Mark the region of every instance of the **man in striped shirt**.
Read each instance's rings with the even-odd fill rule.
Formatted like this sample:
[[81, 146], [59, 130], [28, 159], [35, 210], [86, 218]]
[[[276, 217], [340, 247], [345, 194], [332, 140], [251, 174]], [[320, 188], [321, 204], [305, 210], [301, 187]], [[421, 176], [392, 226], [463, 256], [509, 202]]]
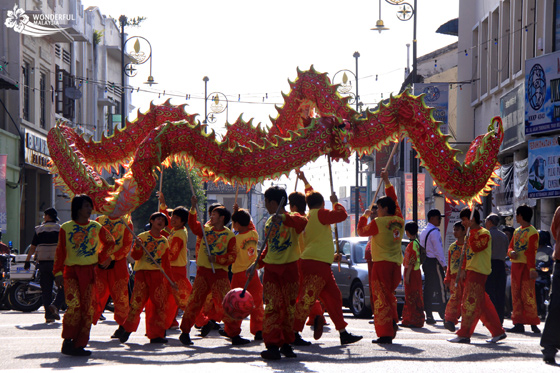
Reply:
[[56, 320], [60, 320], [59, 310], [64, 303], [64, 292], [62, 287], [59, 287], [54, 303], [52, 299], [52, 294], [54, 279], [53, 269], [55, 253], [58, 241], [60, 226], [57, 222], [58, 220], [56, 208], [48, 208], [44, 213], [44, 222], [35, 228], [35, 233], [23, 268], [27, 271], [30, 267], [30, 259], [35, 254], [37, 264], [40, 274], [40, 283], [45, 314], [46, 323], [51, 323]]

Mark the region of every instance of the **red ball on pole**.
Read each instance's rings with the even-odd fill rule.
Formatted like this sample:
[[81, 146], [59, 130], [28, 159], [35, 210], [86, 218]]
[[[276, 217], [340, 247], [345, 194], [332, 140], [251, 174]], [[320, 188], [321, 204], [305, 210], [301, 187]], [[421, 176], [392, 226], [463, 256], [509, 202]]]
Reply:
[[255, 307], [254, 301], [252, 295], [247, 291], [245, 291], [241, 288], [236, 288], [229, 291], [223, 299], [223, 306], [225, 313], [229, 316], [234, 319], [239, 320], [246, 318], [252, 311]]

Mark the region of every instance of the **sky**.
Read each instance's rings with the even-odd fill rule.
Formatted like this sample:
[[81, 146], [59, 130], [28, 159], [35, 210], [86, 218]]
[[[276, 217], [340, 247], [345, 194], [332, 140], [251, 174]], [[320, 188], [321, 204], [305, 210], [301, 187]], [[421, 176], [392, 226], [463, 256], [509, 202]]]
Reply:
[[[197, 120], [204, 120], [204, 76], [208, 77], [208, 93], [221, 92], [228, 98], [227, 121], [234, 122], [241, 113], [244, 119], [270, 126], [269, 116], [276, 117], [275, 105], [282, 106], [281, 92], [289, 93], [288, 80], [296, 80], [298, 68], [306, 71], [312, 64], [318, 72], [327, 72], [331, 80], [338, 71], [345, 69], [355, 72], [356, 64], [354, 53], [359, 51], [358, 68], [359, 95], [365, 107], [374, 106], [382, 97], [387, 98], [392, 93], [397, 94], [404, 78], [404, 70], [407, 65], [407, 43], [412, 43], [413, 20], [402, 22], [396, 16], [400, 8], [385, 1], [333, 0], [314, 1], [306, 0], [261, 1], [251, 0], [173, 1], [83, 0], [84, 7], [98, 6], [103, 14], [117, 18], [122, 14], [130, 18], [141, 16], [148, 18], [138, 28], [127, 27], [128, 36], [144, 36], [152, 45], [152, 75], [158, 83], [152, 87], [153, 92], [133, 92], [132, 105], [145, 112], [150, 102], [161, 103], [175, 94], [170, 103], [187, 105], [186, 112], [200, 114]], [[455, 42], [458, 37], [436, 34], [436, 29], [442, 24], [458, 16], [459, 0], [419, 0], [417, 6], [417, 25], [418, 57]], [[303, 169], [312, 185], [325, 195], [330, 194], [328, 168], [324, 159], [310, 164]], [[338, 194], [340, 186], [355, 185], [355, 168], [354, 164], [334, 163], [333, 167], [334, 189]], [[149, 87], [144, 84], [149, 74], [149, 64], [139, 66], [138, 75], [129, 81], [132, 86], [146, 91]], [[371, 30], [379, 18], [380, 3], [382, 19], [389, 30], [381, 33]], [[224, 129], [226, 114], [219, 114], [212, 128], [219, 133]], [[295, 177], [273, 181], [287, 186], [290, 192], [295, 187]], [[299, 183], [298, 189], [303, 192], [303, 186]], [[343, 73], [337, 75], [336, 84]]]

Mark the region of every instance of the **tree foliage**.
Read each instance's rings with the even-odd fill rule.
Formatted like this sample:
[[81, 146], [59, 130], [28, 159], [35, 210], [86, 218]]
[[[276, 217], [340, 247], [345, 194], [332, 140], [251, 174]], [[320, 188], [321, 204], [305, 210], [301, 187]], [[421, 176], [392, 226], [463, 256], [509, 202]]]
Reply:
[[[187, 175], [187, 171], [182, 165], [180, 166], [174, 163], [171, 168], [165, 168], [163, 171], [163, 179], [162, 190], [168, 208], [174, 208], [179, 206], [183, 206], [190, 210], [191, 204], [190, 200], [192, 195], [190, 186]], [[132, 218], [136, 233], [143, 231], [146, 224], [149, 223], [149, 218], [152, 213], [159, 211], [159, 203], [155, 192], [159, 190], [159, 183], [152, 193], [149, 199], [132, 213]], [[204, 205], [205, 199], [202, 181], [203, 180], [192, 172], [188, 172], [192, 179], [194, 189], [199, 202], [199, 208]]]

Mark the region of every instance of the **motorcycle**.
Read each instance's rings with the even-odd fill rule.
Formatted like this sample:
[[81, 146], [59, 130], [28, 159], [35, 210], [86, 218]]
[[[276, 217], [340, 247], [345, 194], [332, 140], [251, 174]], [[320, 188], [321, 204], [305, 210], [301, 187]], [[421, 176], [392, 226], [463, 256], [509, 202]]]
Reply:
[[2, 254], [0, 257], [1, 282], [0, 293], [0, 306], [10, 309], [26, 312], [30, 312], [35, 311], [42, 306], [42, 294], [39, 279], [39, 272], [34, 263], [31, 263], [31, 267], [28, 271], [24, 269], [26, 255]]
[[536, 270], [538, 274], [535, 284], [537, 309], [539, 317], [543, 320], [546, 318], [547, 308], [549, 302], [549, 298], [551, 283], [552, 261], [549, 255], [543, 252], [537, 252], [536, 259]]

